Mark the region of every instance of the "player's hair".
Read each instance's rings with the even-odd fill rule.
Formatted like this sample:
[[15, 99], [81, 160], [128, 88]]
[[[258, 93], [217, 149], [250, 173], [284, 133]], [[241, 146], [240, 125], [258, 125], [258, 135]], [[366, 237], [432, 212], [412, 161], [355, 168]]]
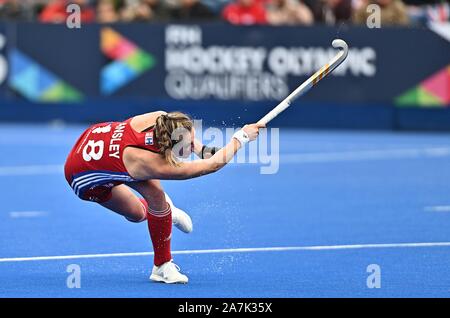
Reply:
[[173, 132], [177, 129], [185, 129], [191, 131], [193, 127], [193, 121], [188, 115], [181, 112], [171, 112], [169, 113], [160, 115], [156, 120], [155, 131], [155, 140], [160, 152], [168, 163], [174, 166], [178, 166], [179, 164], [176, 158], [173, 154], [172, 149], [175, 144], [181, 140], [173, 140], [172, 137]]

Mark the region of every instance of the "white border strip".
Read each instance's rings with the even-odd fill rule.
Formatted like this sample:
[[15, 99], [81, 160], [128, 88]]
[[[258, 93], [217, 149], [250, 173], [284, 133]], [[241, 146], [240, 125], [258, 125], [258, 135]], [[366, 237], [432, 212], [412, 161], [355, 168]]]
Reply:
[[10, 211], [9, 214], [10, 218], [16, 219], [19, 218], [35, 218], [45, 216], [49, 215], [48, 214], [48, 212], [44, 211]]
[[31, 175], [41, 175], [56, 174], [60, 174], [64, 173], [64, 165], [29, 165], [27, 166], [6, 166], [0, 167], [0, 176], [10, 176]]
[[424, 211], [429, 212], [450, 212], [450, 205], [441, 205], [439, 206], [429, 206], [424, 208]]
[[[210, 254], [233, 253], [275, 252], [292, 251], [310, 251], [333, 250], [367, 249], [384, 248], [407, 248], [430, 247], [450, 247], [450, 242], [431, 242], [429, 243], [398, 243], [376, 244], [365, 244], [343, 245], [308, 246], [286, 247], [272, 247], [250, 248], [238, 248], [216, 249], [190, 250], [172, 251], [172, 255], [195, 254]], [[16, 258], [0, 258], [0, 263], [13, 262], [42, 261], [53, 260], [87, 259], [102, 258], [125, 257], [129, 257], [150, 256], [154, 254], [153, 252], [136, 252], [134, 253], [120, 253], [98, 254], [73, 255], [57, 256], [22, 257]]]
[[429, 22], [428, 25], [429, 29], [433, 31], [444, 39], [450, 42], [450, 23], [436, 22]]
[[[317, 163], [356, 161], [383, 160], [400, 159], [431, 158], [435, 158], [450, 157], [450, 147], [443, 147], [414, 148], [394, 149], [356, 150], [352, 151], [328, 152], [294, 153], [281, 153], [279, 158], [282, 164], [288, 164], [292, 163], [296, 164]], [[0, 177], [5, 176], [38, 175], [61, 174], [64, 172], [64, 165], [30, 165], [26, 166], [0, 166]], [[258, 162], [258, 157], [250, 158], [249, 162]], [[238, 163], [238, 159], [234, 159], [233, 164]]]
[[450, 157], [450, 147], [434, 147], [432, 148], [416, 148], [373, 150], [344, 151], [338, 152], [324, 152], [314, 153], [292, 154], [280, 155], [280, 163], [319, 163], [334, 162], [357, 161], [383, 160], [402, 159], [429, 158]]

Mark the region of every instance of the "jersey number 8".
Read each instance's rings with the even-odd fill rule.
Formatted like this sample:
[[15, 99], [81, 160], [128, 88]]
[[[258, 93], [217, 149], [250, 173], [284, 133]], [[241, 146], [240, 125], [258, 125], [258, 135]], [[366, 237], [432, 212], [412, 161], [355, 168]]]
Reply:
[[96, 142], [92, 140], [89, 140], [85, 147], [83, 149], [83, 159], [88, 162], [92, 159], [96, 160], [100, 160], [103, 155], [104, 147], [104, 141], [101, 140]]

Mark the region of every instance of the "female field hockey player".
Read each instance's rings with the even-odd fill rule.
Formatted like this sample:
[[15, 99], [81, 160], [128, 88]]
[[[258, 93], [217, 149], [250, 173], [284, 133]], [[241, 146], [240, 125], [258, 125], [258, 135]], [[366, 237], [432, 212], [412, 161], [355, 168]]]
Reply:
[[[192, 119], [185, 114], [178, 112], [168, 113], [160, 111], [136, 116], [122, 122], [109, 122], [96, 124], [88, 128], [80, 137], [67, 158], [65, 165], [65, 178], [77, 196], [83, 200], [95, 202], [123, 216], [131, 222], [147, 221], [154, 252], [154, 264], [150, 278], [154, 281], [169, 283], [188, 283], [188, 278], [179, 272], [178, 266], [173, 263], [170, 249], [172, 223], [183, 232], [188, 233], [192, 231], [192, 221], [188, 214], [175, 207], [163, 189], [159, 180], [164, 179], [179, 180], [193, 178], [215, 172], [227, 164], [244, 144], [257, 138], [259, 131], [265, 125], [251, 124], [236, 132], [230, 142], [221, 149], [207, 147], [195, 138], [195, 132]], [[186, 162], [177, 159], [190, 157], [192, 151], [202, 159]], [[138, 192], [143, 198], [136, 196], [130, 188]]]

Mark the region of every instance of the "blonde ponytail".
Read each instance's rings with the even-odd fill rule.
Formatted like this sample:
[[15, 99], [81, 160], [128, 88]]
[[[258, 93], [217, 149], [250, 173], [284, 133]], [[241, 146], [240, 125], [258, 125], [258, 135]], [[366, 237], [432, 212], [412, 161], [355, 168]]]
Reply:
[[193, 127], [193, 123], [191, 118], [187, 115], [183, 113], [179, 112], [172, 112], [165, 114], [161, 115], [156, 119], [155, 130], [155, 135], [156, 143], [160, 151], [160, 154], [163, 155], [166, 161], [173, 166], [178, 166], [179, 164], [176, 158], [172, 153], [172, 149], [174, 145], [174, 141], [172, 139], [172, 133], [177, 129], [182, 128], [191, 131]]

